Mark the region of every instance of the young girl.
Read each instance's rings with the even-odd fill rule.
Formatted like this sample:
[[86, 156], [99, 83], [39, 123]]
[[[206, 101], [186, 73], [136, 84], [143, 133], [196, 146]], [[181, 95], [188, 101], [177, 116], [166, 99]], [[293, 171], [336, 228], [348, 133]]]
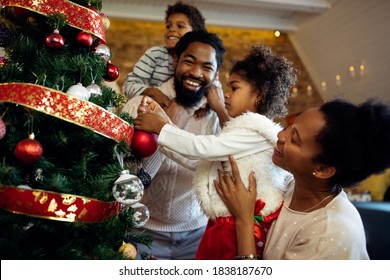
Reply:
[[271, 221], [277, 217], [283, 202], [283, 194], [287, 181], [290, 177], [288, 173], [274, 166], [272, 162], [272, 154], [276, 141], [276, 136], [281, 127], [270, 119], [287, 113], [286, 106], [290, 89], [296, 81], [295, 71], [289, 61], [282, 57], [273, 54], [269, 48], [259, 46], [254, 48], [243, 60], [237, 62], [231, 70], [228, 85], [229, 89], [224, 95], [225, 101], [219, 99], [217, 95], [208, 95], [208, 102], [210, 106], [218, 115], [222, 122], [227, 121], [219, 135], [198, 136], [179, 129], [171, 124], [170, 120], [156, 102], [146, 97], [141, 104], [138, 110], [139, 114], [134, 123], [136, 129], [144, 130], [159, 134], [158, 141], [160, 146], [167, 148], [171, 150], [167, 155], [173, 157], [173, 151], [192, 159], [201, 159], [196, 166], [195, 182], [198, 198], [204, 211], [210, 220], [200, 244], [196, 255], [196, 259], [234, 259], [237, 253], [234, 220], [213, 186], [213, 180], [217, 178], [219, 170], [229, 171], [228, 155], [235, 155], [241, 172], [245, 173], [256, 168], [256, 176], [262, 184], [258, 184], [258, 200], [254, 214], [256, 223], [253, 229], [257, 246], [256, 257], [260, 257], [265, 243], [265, 235]]
[[173, 61], [173, 53], [175, 45], [182, 36], [188, 32], [198, 30], [205, 30], [205, 20], [200, 11], [195, 7], [178, 1], [173, 5], [168, 5], [165, 15], [166, 30], [164, 36], [165, 46], [155, 46], [147, 50], [145, 53], [134, 66], [133, 72], [128, 73], [122, 89], [125, 94], [129, 99], [135, 96], [141, 95], [146, 95], [151, 97], [155, 100], [164, 108], [170, 104], [170, 98], [165, 95], [155, 87], [160, 85], [172, 77], [174, 72]]

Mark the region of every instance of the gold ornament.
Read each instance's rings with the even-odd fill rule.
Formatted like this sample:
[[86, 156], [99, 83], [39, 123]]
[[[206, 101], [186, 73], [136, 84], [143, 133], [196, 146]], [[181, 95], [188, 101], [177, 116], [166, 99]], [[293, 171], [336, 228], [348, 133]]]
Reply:
[[134, 245], [133, 245], [130, 243], [122, 242], [122, 244], [118, 251], [119, 252], [123, 254], [124, 258], [132, 260], [135, 260], [137, 256], [137, 250]]
[[103, 13], [99, 14], [101, 15], [101, 19], [105, 30], [108, 30], [110, 26], [110, 21], [108, 17]]

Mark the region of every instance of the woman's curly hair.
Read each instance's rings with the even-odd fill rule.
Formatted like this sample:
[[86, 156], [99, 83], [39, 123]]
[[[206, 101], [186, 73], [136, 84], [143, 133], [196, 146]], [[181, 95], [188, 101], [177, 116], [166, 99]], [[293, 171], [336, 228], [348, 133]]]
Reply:
[[167, 9], [165, 12], [165, 22], [167, 22], [169, 17], [173, 14], [181, 13], [187, 16], [194, 31], [199, 30], [206, 30], [205, 25], [205, 19], [200, 11], [194, 6], [189, 5], [185, 4], [181, 1], [177, 1], [174, 5], [168, 5]]
[[257, 109], [257, 112], [271, 119], [278, 117], [283, 117], [287, 115], [287, 105], [290, 94], [290, 90], [295, 83], [297, 78], [297, 71], [292, 65], [292, 63], [283, 56], [274, 54], [270, 48], [261, 45], [259, 46], [253, 46], [249, 54], [247, 55], [241, 60], [235, 63], [230, 72], [230, 74], [235, 73], [239, 75], [249, 83], [254, 91], [259, 91], [262, 97]]
[[336, 173], [331, 179], [331, 183], [349, 187], [373, 174], [379, 173], [390, 167], [390, 104], [375, 98], [371, 98], [359, 105], [355, 105], [348, 101], [341, 99], [336, 99], [325, 103], [319, 108], [324, 115], [326, 122], [325, 126], [315, 138], [321, 149], [320, 153], [314, 157], [314, 161], [336, 167]]

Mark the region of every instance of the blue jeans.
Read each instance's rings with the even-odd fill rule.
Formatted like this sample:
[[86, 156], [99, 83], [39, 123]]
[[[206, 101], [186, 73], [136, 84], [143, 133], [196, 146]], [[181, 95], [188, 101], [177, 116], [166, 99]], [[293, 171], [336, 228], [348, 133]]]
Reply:
[[176, 232], [167, 232], [155, 231], [147, 229], [132, 229], [131, 232], [135, 234], [143, 232], [152, 236], [153, 236], [153, 241], [151, 245], [151, 249], [144, 245], [138, 243], [138, 254], [137, 259], [140, 259], [140, 253], [144, 252], [151, 255], [157, 259], [162, 260], [190, 260], [194, 259], [200, 241], [205, 231], [205, 227], [204, 227], [190, 231]]

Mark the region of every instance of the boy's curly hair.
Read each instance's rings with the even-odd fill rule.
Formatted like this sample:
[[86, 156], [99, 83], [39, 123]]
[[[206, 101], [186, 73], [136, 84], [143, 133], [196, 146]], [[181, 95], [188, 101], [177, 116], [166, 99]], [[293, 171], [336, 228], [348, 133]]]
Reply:
[[257, 108], [257, 112], [271, 119], [278, 117], [284, 117], [288, 113], [286, 105], [287, 105], [291, 87], [295, 84], [297, 77], [297, 72], [295, 68], [293, 68], [292, 63], [283, 56], [274, 54], [270, 48], [261, 45], [259, 46], [253, 46], [249, 54], [247, 55], [241, 60], [235, 63], [230, 72], [230, 74], [235, 73], [239, 75], [249, 83], [254, 91], [259, 91], [262, 97], [262, 98]]
[[181, 1], [177, 1], [174, 5], [168, 5], [167, 9], [165, 12], [166, 16], [165, 17], [165, 22], [167, 22], [168, 18], [173, 14], [180, 13], [185, 15], [189, 18], [193, 31], [200, 30], [205, 30], [205, 19], [201, 13], [195, 6], [190, 6], [192, 5], [185, 4]]

